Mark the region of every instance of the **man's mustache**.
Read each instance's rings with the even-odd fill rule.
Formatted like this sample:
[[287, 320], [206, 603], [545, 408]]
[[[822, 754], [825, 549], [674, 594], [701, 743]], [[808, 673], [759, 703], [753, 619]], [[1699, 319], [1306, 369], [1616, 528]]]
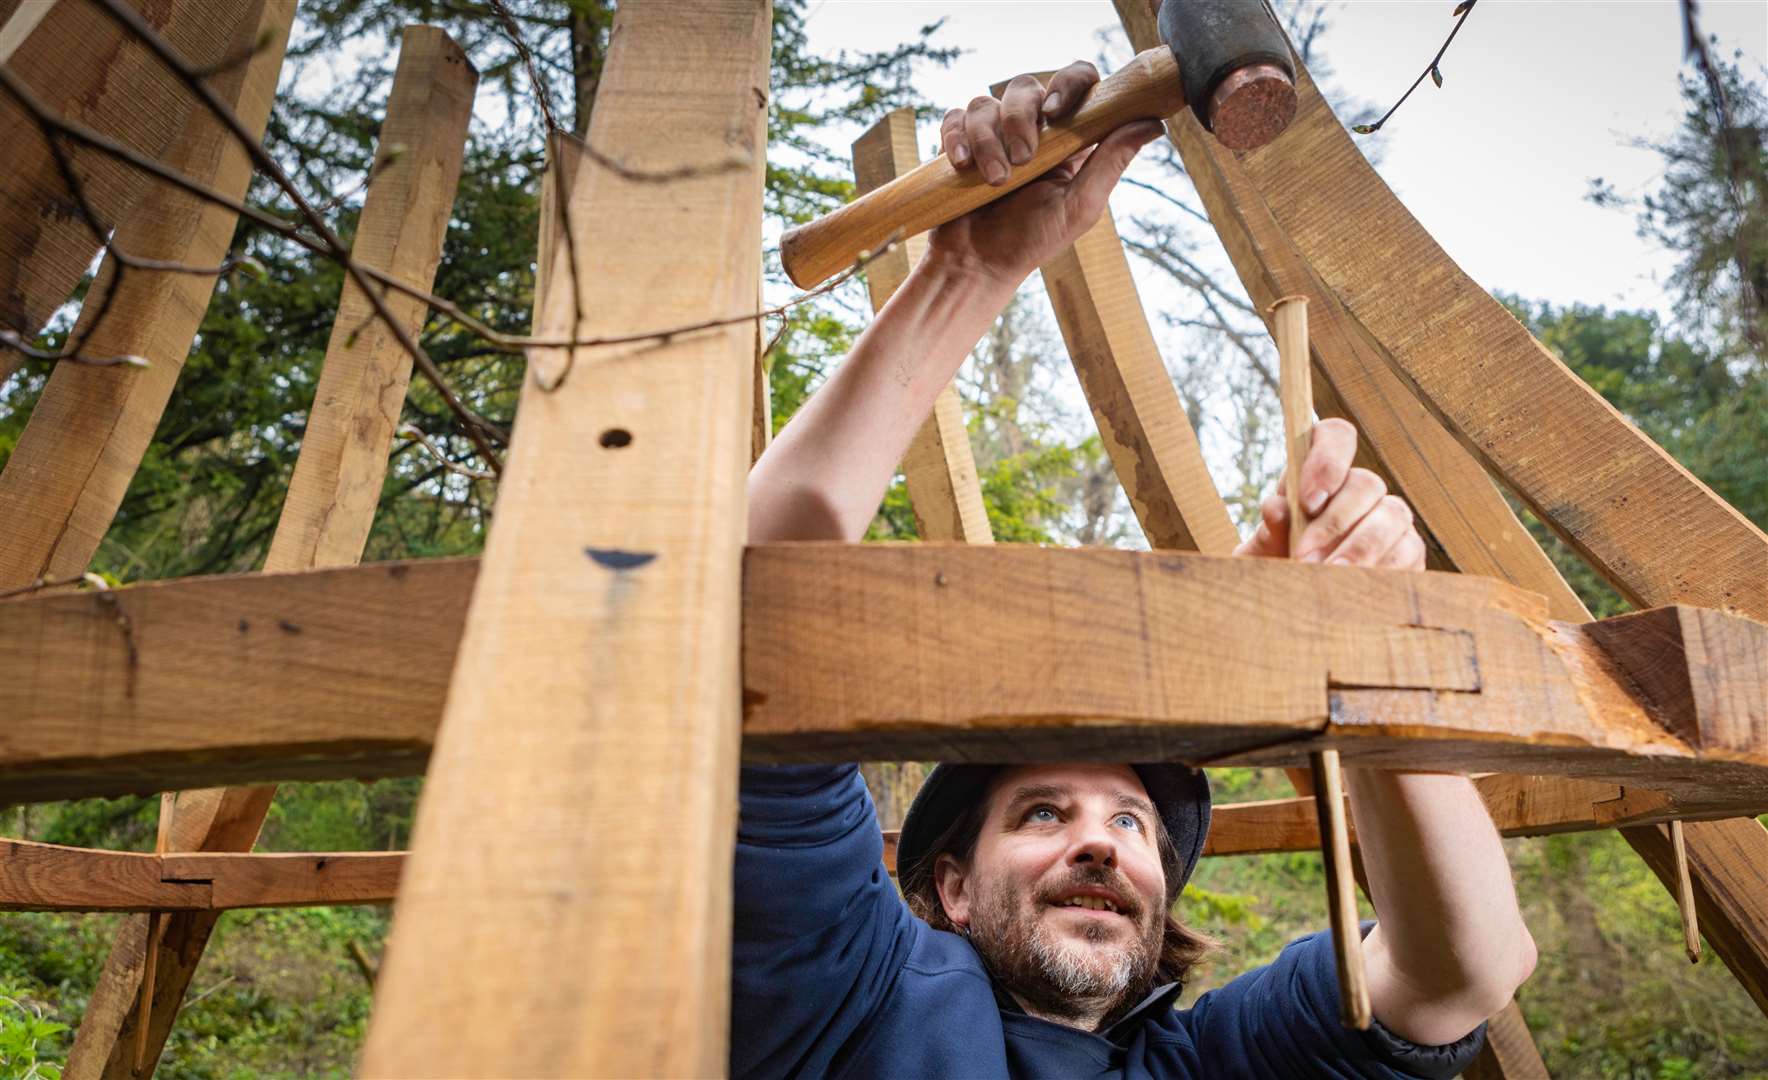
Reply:
[[1055, 905], [1059, 897], [1075, 889], [1098, 888], [1109, 890], [1116, 898], [1119, 913], [1139, 921], [1144, 913], [1144, 906], [1122, 874], [1103, 866], [1081, 865], [1073, 868], [1064, 880], [1039, 892], [1037, 899], [1047, 906]]

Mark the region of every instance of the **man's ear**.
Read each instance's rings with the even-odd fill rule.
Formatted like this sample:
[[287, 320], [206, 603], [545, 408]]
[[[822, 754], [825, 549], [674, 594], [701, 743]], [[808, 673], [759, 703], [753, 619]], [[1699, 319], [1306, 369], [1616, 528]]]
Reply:
[[935, 884], [942, 906], [951, 922], [961, 929], [968, 929], [973, 895], [966, 868], [952, 854], [944, 853], [937, 857], [934, 869]]

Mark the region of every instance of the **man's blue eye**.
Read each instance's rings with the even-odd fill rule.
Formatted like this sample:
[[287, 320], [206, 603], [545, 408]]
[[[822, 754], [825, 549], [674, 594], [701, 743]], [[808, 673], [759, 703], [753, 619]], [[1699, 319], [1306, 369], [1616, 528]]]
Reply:
[[1132, 815], [1127, 813], [1123, 813], [1114, 818], [1114, 823], [1122, 824], [1127, 823], [1126, 827], [1139, 831], [1141, 828], [1141, 821]]
[[1033, 809], [1027, 816], [1027, 820], [1052, 820], [1056, 817], [1055, 812], [1052, 808], [1046, 806]]

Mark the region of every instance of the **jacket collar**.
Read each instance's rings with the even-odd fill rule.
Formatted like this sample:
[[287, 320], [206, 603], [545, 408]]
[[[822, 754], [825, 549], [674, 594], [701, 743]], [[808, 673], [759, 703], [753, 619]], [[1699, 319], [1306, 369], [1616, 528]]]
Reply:
[[[1118, 1046], [1127, 1046], [1133, 1039], [1139, 1028], [1151, 1018], [1170, 1010], [1183, 988], [1183, 982], [1172, 982], [1155, 988], [1129, 1012], [1106, 1029], [1095, 1034]], [[1015, 998], [995, 980], [990, 971], [990, 982], [997, 1004], [1003, 1013], [1027, 1015]]]

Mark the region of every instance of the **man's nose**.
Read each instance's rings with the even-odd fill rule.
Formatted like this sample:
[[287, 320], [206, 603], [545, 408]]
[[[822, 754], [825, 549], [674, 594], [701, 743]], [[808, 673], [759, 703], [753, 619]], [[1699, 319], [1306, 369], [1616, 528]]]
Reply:
[[1103, 825], [1081, 825], [1069, 854], [1069, 862], [1074, 865], [1095, 864], [1115, 868], [1117, 864], [1115, 840]]

